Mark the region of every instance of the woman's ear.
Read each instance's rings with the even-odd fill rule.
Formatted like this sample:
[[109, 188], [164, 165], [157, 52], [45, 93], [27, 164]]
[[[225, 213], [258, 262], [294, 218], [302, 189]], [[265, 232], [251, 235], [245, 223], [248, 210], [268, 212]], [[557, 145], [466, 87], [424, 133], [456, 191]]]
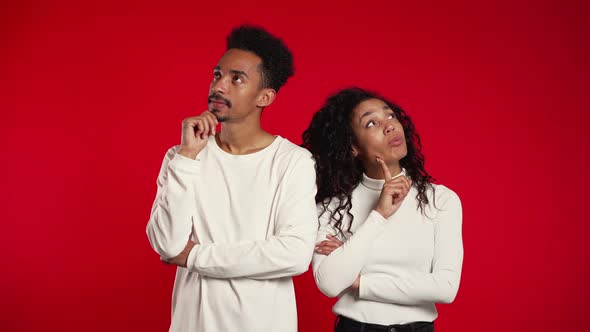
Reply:
[[358, 156], [359, 152], [358, 148], [353, 144], [352, 147], [352, 154], [355, 159]]
[[276, 95], [276, 91], [274, 89], [268, 88], [264, 88], [266, 89], [263, 89], [259, 97], [257, 104], [257, 106], [263, 108], [270, 105], [274, 100]]

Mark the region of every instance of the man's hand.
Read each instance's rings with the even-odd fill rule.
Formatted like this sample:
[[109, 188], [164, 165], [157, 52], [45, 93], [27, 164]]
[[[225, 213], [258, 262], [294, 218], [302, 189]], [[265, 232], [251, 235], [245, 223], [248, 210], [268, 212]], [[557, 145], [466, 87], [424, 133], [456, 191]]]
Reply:
[[182, 123], [182, 136], [180, 148], [178, 152], [181, 155], [194, 160], [198, 154], [207, 144], [209, 136], [215, 135], [218, 122], [215, 116], [210, 111], [206, 111], [197, 116], [184, 119]]
[[358, 291], [358, 290], [360, 286], [360, 274], [359, 274], [356, 279], [350, 287], [353, 291]]
[[176, 265], [181, 267], [185, 267], [187, 266], [187, 262], [188, 256], [193, 247], [200, 243], [189, 240], [186, 246], [180, 254], [175, 257], [170, 259], [166, 259], [160, 258], [163, 263], [170, 265]]

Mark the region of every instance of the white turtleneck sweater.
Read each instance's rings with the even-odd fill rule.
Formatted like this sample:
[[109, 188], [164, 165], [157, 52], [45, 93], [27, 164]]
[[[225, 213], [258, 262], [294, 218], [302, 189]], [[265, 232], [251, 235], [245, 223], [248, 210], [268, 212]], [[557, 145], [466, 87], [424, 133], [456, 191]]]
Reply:
[[[333, 220], [329, 220], [329, 211], [321, 215], [317, 243], [326, 239], [327, 234], [335, 235], [345, 242], [328, 256], [315, 253], [313, 259], [314, 276], [319, 289], [329, 297], [340, 297], [333, 308], [333, 312], [361, 322], [385, 325], [402, 324], [419, 321], [433, 321], [437, 316], [435, 303], [449, 303], [454, 300], [459, 286], [463, 254], [461, 227], [462, 221], [462, 210], [460, 200], [454, 192], [442, 185], [435, 185], [434, 200], [432, 190], [428, 191], [429, 203], [423, 215], [419, 209], [416, 200], [417, 189], [413, 186], [399, 208], [392, 216], [386, 219], [373, 210], [380, 195], [384, 180], [372, 179], [364, 175], [360, 185], [353, 191], [351, 212], [354, 216], [351, 230], [353, 234], [347, 234], [345, 239], [333, 227]], [[357, 293], [349, 288], [360, 274], [360, 287]], [[346, 213], [341, 228], [345, 231], [350, 223], [350, 218]], [[328, 206], [333, 210], [337, 203], [334, 198]], [[319, 212], [324, 209], [318, 204]]]
[[176, 154], [178, 147], [171, 148], [165, 156], [158, 180], [158, 189], [147, 228], [148, 238], [154, 250], [165, 258], [175, 257], [184, 249], [189, 239], [200, 242], [190, 251], [186, 268], [177, 267], [172, 303], [171, 332], [199, 331], [204, 332], [235, 331], [253, 332], [266, 331], [297, 331], [297, 316], [292, 276], [302, 273], [308, 269], [317, 232], [317, 216], [314, 198], [316, 190], [314, 165], [310, 152], [278, 136], [272, 144], [260, 151], [246, 155], [232, 155], [221, 150], [212, 136], [195, 160]]

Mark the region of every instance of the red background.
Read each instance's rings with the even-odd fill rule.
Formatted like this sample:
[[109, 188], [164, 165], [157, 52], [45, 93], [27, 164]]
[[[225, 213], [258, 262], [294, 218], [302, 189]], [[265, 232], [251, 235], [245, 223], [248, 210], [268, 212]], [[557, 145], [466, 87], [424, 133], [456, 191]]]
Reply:
[[[589, 96], [589, 12], [586, 4], [555, 0], [547, 1], [456, 2], [364, 1], [354, 3], [311, 1], [293, 3], [244, 1], [207, 2], [163, 1], [30, 2], [0, 3], [1, 216], [0, 331], [165, 331], [168, 327], [174, 269], [161, 264], [146, 240], [145, 229], [156, 188], [155, 181], [165, 150], [179, 142], [181, 119], [204, 111], [212, 69], [224, 50], [224, 38], [234, 25], [245, 22], [263, 25], [286, 41], [294, 53], [297, 72], [262, 116], [267, 129], [300, 144], [300, 134], [328, 94], [352, 84], [375, 89], [402, 105], [412, 115], [424, 142], [428, 171], [459, 194], [463, 201], [465, 257], [461, 287], [454, 304], [440, 306], [437, 331], [526, 331], [568, 330], [587, 324], [588, 272], [588, 219], [584, 203], [588, 190]], [[309, 272], [295, 279], [301, 331], [328, 331], [332, 328], [331, 300], [319, 293]]]

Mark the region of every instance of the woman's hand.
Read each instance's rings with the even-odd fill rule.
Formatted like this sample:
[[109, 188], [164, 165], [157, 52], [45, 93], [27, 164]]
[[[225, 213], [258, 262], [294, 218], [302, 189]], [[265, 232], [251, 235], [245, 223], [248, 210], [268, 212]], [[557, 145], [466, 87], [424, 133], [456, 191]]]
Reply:
[[385, 181], [379, 199], [374, 209], [376, 211], [382, 215], [386, 219], [395, 213], [401, 205], [402, 202], [410, 190], [412, 182], [404, 176], [398, 176], [393, 178], [387, 166], [383, 160], [377, 157], [377, 161], [382, 167], [383, 174]]
[[315, 247], [315, 251], [316, 253], [328, 256], [331, 253], [338, 248], [344, 244], [337, 238], [331, 235], [327, 235], [326, 238], [329, 240], [320, 241], [322, 242], [317, 243]]

